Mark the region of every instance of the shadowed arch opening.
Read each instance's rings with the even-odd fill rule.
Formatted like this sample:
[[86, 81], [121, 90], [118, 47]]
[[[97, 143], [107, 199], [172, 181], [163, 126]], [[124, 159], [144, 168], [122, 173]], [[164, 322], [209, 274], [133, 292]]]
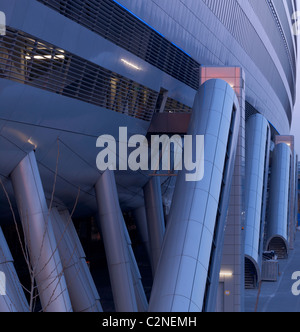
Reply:
[[278, 258], [279, 259], [286, 259], [288, 256], [288, 247], [287, 243], [285, 239], [279, 236], [274, 236], [269, 240], [267, 248], [268, 251], [274, 251]]
[[260, 281], [260, 276], [259, 269], [256, 263], [250, 257], [246, 255], [245, 258], [245, 289], [254, 289], [258, 287], [259, 279]]

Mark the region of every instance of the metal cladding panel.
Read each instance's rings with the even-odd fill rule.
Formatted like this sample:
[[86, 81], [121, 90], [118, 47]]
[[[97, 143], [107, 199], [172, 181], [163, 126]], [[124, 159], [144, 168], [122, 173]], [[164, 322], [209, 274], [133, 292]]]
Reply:
[[[189, 85], [183, 76], [189, 76], [192, 67], [183, 71], [184, 63], [191, 61], [197, 68], [199, 64], [225, 66], [232, 65], [244, 68], [247, 78], [247, 100], [274, 125], [279, 133], [288, 132], [292, 119], [292, 110], [295, 99], [296, 55], [296, 47], [292, 34], [292, 26], [287, 15], [286, 5], [282, 6], [281, 1], [252, 1], [230, 0], [226, 1], [198, 0], [149, 1], [137, 0], [107, 0], [98, 3], [92, 0], [81, 2], [73, 0], [38, 0], [9, 1], [0, 0], [1, 9], [6, 13], [8, 26], [23, 31], [55, 45], [66, 45], [66, 49], [96, 63], [102, 64], [107, 68], [113, 68], [119, 73], [140, 82], [156, 90], [161, 86], [172, 86], [171, 91], [175, 93], [174, 83], [178, 85], [185, 96], [184, 87], [167, 75], [175, 76]], [[141, 41], [140, 49], [146, 52], [150, 48], [160, 50], [160, 42], [154, 45], [150, 35], [154, 31], [170, 44], [167, 58], [178, 52], [176, 59], [184, 54], [188, 55], [188, 61], [183, 61], [169, 72], [169, 65], [161, 67], [162, 57], [149, 66], [151, 59], [157, 52], [145, 57], [141, 54], [136, 55], [123, 45], [117, 49], [118, 40], [124, 40], [127, 35], [132, 35]], [[128, 70], [120, 60], [124, 57], [144, 70]], [[99, 32], [97, 18], [100, 11], [108, 25]], [[104, 7], [115, 10], [120, 16], [119, 20], [104, 12]], [[144, 25], [137, 28], [136, 20]], [[188, 99], [195, 97], [190, 90]], [[269, 26], [273, 26], [271, 34]]]
[[[223, 231], [222, 225], [217, 225], [218, 217], [218, 204], [222, 198], [221, 186], [226, 165], [226, 149], [230, 135], [230, 128], [233, 124], [233, 145], [237, 142], [239, 118], [239, 107], [237, 99], [233, 90], [224, 80], [210, 80], [203, 84], [195, 99], [190, 128], [187, 134], [198, 135], [205, 135], [204, 178], [198, 182], [186, 182], [184, 170], [178, 176], [161, 255], [155, 278], [149, 306], [150, 311], [184, 312], [193, 311], [202, 311], [204, 297], [206, 289], [213, 243], [213, 239], [217, 231]], [[234, 124], [232, 122], [234, 104], [237, 109]], [[231, 186], [230, 180], [228, 179], [226, 186]]]
[[51, 218], [49, 213], [37, 164], [33, 150], [21, 162], [12, 173], [11, 178], [26, 240], [30, 257], [30, 262], [33, 267], [34, 276], [38, 287], [40, 300], [44, 311], [49, 312], [71, 312], [72, 308], [63, 271], [59, 254], [52, 226]]
[[29, 308], [26, 298], [13, 263], [13, 259], [1, 228], [0, 226], [0, 312], [28, 312]]
[[148, 224], [148, 232], [151, 251], [151, 262], [153, 277], [155, 273], [159, 259], [164, 236], [165, 232], [165, 223], [164, 219], [162, 199], [161, 186], [161, 182], [159, 177], [154, 177], [148, 182], [144, 188], [144, 195], [146, 212]]
[[259, 264], [261, 227], [263, 226], [264, 220], [262, 220], [264, 213], [263, 209], [264, 207], [263, 200], [265, 199], [266, 179], [266, 173], [268, 169], [269, 162], [270, 130], [267, 120], [261, 115], [257, 114], [249, 118], [246, 124], [246, 155], [245, 200], [246, 207], [245, 226], [245, 254], [251, 257], [255, 262]]
[[137, 312], [138, 310], [131, 269], [132, 268], [130, 254], [128, 248], [128, 240], [124, 232], [124, 221], [119, 204], [114, 172], [107, 169], [99, 179], [95, 187], [96, 195], [98, 206], [98, 214], [101, 232], [103, 237], [111, 283], [115, 306], [117, 312]]
[[10, 251], [5, 238], [2, 230], [0, 226], [0, 264], [9, 262], [13, 262], [13, 258]]
[[[202, 65], [234, 65], [244, 68], [247, 79], [246, 99], [264, 115], [275, 127], [280, 132], [288, 132], [292, 117], [292, 109], [295, 96], [295, 81], [296, 71], [295, 62], [296, 46], [292, 41], [292, 30], [286, 23], [286, 13], [281, 11], [274, 11], [272, 1], [247, 1], [230, 0], [226, 1], [202, 0], [197, 1], [189, 0], [174, 0], [170, 6], [170, 1], [163, 1], [151, 0], [147, 1], [137, 0], [118, 0], [121, 4], [177, 45], [183, 49]], [[273, 26], [271, 34], [266, 26]]]
[[0, 264], [0, 272], [5, 274], [5, 291], [2, 295], [3, 285], [2, 283], [4, 278], [0, 278], [0, 312], [29, 312], [29, 306], [22, 287], [12, 262], [7, 262], [9, 263]]
[[86, 257], [84, 250], [81, 243], [74, 225], [72, 220], [72, 216], [70, 214], [68, 210], [64, 209], [63, 210], [58, 212], [63, 222], [61, 226], [62, 231], [67, 228], [67, 236], [69, 237], [69, 241], [74, 243], [77, 256], [81, 258], [85, 259]]
[[275, 147], [273, 155], [271, 179], [270, 190], [270, 203], [268, 223], [268, 243], [275, 237], [280, 237], [287, 242], [288, 236], [288, 219], [289, 197], [289, 191], [291, 159], [291, 153], [290, 149], [288, 145], [284, 143], [280, 143]]
[[58, 248], [62, 262], [63, 269], [73, 309], [76, 312], [103, 312], [100, 302], [100, 298], [98, 292], [94, 292], [95, 286], [92, 278], [86, 276], [90, 274], [86, 261], [80, 252], [81, 244], [77, 235], [75, 240], [72, 233], [73, 228], [76, 233], [71, 217], [66, 221], [59, 213], [57, 209], [52, 207], [51, 212], [51, 219], [55, 236], [58, 244]]

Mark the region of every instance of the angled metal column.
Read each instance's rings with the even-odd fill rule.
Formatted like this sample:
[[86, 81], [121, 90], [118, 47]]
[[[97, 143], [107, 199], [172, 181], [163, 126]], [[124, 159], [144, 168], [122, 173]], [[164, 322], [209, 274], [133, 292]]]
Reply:
[[147, 218], [146, 213], [145, 206], [141, 206], [143, 207], [138, 208], [133, 211], [133, 217], [134, 217], [137, 228], [138, 231], [144, 246], [147, 252], [149, 260], [150, 258], [150, 248], [148, 231], [147, 224]]
[[23, 159], [11, 174], [11, 178], [19, 212], [21, 219], [27, 245], [29, 252], [31, 263], [33, 267], [35, 277], [43, 310], [47, 312], [71, 312], [72, 308], [65, 279], [59, 253], [57, 249], [57, 245], [52, 226], [51, 217], [50, 217], [34, 152], [31, 152]]
[[100, 298], [89, 270], [85, 259], [85, 255], [79, 239], [70, 216], [64, 214], [65, 218], [61, 215], [56, 208], [52, 208], [51, 213], [54, 231], [61, 259], [72, 305], [74, 312], [102, 312], [102, 306], [101, 308]]
[[[202, 83], [208, 79], [213, 78], [217, 78], [225, 80], [235, 91], [239, 103], [240, 115], [240, 128], [235, 161], [233, 177], [227, 215], [223, 249], [223, 255], [220, 273], [220, 286], [225, 287], [226, 293], [226, 297], [223, 291], [222, 306], [224, 311], [233, 312], [244, 312], [244, 235], [242, 230], [244, 225], [245, 203], [244, 197], [245, 188], [244, 184], [245, 178], [245, 74], [242, 68], [238, 67], [215, 67], [203, 66], [201, 70], [200, 78]], [[217, 309], [210, 306], [206, 308], [209, 311], [214, 311]]]
[[98, 207], [100, 225], [104, 243], [111, 283], [115, 306], [117, 312], [137, 312], [138, 310], [133, 281], [130, 256], [128, 250], [128, 244], [124, 232], [123, 219], [121, 215], [115, 179], [113, 171], [108, 170], [103, 173], [96, 184], [95, 188]]
[[267, 185], [269, 165], [270, 137], [270, 128], [266, 119], [260, 114], [252, 115], [247, 121], [246, 126], [246, 160], [245, 195], [245, 257], [250, 260], [256, 269], [258, 281], [260, 280], [262, 251], [263, 251], [262, 241], [264, 230], [265, 218]]
[[281, 143], [276, 145], [273, 153], [272, 164], [270, 189], [268, 222], [267, 243], [267, 250], [274, 250], [281, 259], [288, 253], [289, 246], [288, 245], [288, 224], [290, 179], [291, 157], [291, 151], [287, 144]]
[[298, 190], [299, 192], [298, 185], [298, 156], [295, 152], [295, 165], [294, 174], [295, 181], [294, 190], [294, 224], [295, 234], [296, 234], [298, 222]]
[[155, 176], [151, 178], [144, 188], [144, 196], [146, 212], [147, 217], [148, 233], [150, 245], [150, 257], [151, 259], [152, 273], [154, 277], [161, 252], [162, 245], [165, 232], [165, 224], [164, 219], [162, 199], [160, 177]]
[[[186, 170], [180, 172], [178, 176], [162, 250], [154, 281], [149, 307], [149, 311], [168, 312], [193, 312], [202, 311], [204, 304], [204, 300], [209, 284], [208, 276], [212, 276], [211, 272], [217, 270], [216, 266], [221, 264], [222, 241], [220, 237], [224, 232], [227, 208], [224, 203], [224, 209], [220, 211], [218, 207], [219, 203], [228, 201], [229, 189], [231, 185], [232, 171], [230, 176], [227, 170], [233, 164], [238, 136], [239, 123], [240, 117], [238, 101], [233, 90], [224, 80], [209, 80], [201, 86], [196, 96], [188, 135], [205, 135], [204, 179], [197, 182], [186, 182]], [[218, 279], [212, 286], [218, 288]]]
[[[142, 283], [142, 279], [136, 260], [132, 247], [132, 245], [128, 231], [126, 226], [125, 221], [123, 221], [124, 233], [127, 243], [130, 260], [132, 276], [133, 278], [133, 282], [136, 299], [138, 310], [140, 312], [147, 312], [148, 308], [148, 303]], [[123, 220], [123, 216], [121, 216], [122, 218]]]
[[[86, 282], [89, 286], [92, 296], [95, 301], [96, 306], [93, 308], [101, 312], [102, 310], [101, 302], [100, 297], [89, 269], [86, 263], [86, 257], [77, 233], [73, 223], [72, 223], [71, 227], [68, 227], [68, 233], [74, 244], [76, 244], [76, 248], [79, 259], [80, 257], [79, 265], [81, 266], [82, 276], [83, 274], [86, 281]], [[71, 218], [69, 211], [65, 209], [66, 210], [59, 211], [59, 213], [65, 225], [69, 225]]]
[[0, 226], [0, 312], [29, 312], [29, 306], [22, 287], [13, 264], [13, 259], [9, 249], [3, 233]]
[[297, 175], [295, 178], [295, 162], [296, 158], [295, 149], [295, 140], [294, 136], [288, 135], [276, 135], [275, 138], [275, 145], [282, 143], [287, 144], [289, 148], [291, 153], [290, 170], [289, 198], [288, 217], [288, 225], [287, 240], [289, 245], [289, 249], [292, 250], [294, 249], [295, 236], [296, 232], [296, 224], [294, 212], [294, 201], [293, 197], [296, 184]]

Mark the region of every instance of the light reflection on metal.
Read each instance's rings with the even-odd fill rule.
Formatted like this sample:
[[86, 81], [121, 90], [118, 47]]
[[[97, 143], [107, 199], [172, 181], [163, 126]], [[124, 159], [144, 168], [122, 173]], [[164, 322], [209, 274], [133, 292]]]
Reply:
[[33, 146], [35, 150], [37, 148], [37, 144], [33, 142], [31, 138], [29, 138], [27, 142]]
[[122, 62], [129, 67], [139, 71], [143, 70], [142, 69], [136, 65], [122, 58], [121, 61]]

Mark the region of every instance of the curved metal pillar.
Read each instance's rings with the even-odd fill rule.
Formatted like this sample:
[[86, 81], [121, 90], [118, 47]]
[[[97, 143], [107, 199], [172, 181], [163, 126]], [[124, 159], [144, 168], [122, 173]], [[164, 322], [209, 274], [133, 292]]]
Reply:
[[298, 185], [298, 180], [299, 177], [298, 172], [298, 156], [295, 152], [295, 160], [294, 173], [295, 171], [294, 178], [295, 180], [293, 201], [294, 205], [293, 206], [294, 210], [293, 219], [293, 231], [294, 235], [293, 239], [295, 240], [296, 232], [297, 232], [298, 218], [298, 208], [299, 210], [298, 203], [298, 190], [299, 192]]
[[245, 188], [245, 256], [249, 258], [253, 263], [257, 271], [258, 282], [260, 280], [261, 270], [261, 258], [263, 249], [262, 244], [262, 236], [264, 232], [266, 201], [266, 196], [268, 176], [269, 164], [270, 138], [270, 128], [266, 119], [261, 114], [257, 114], [250, 117], [246, 124], [246, 165]]
[[53, 227], [61, 259], [72, 305], [74, 312], [102, 312], [102, 309], [99, 295], [96, 289], [85, 259], [85, 254], [83, 250], [79, 239], [70, 216], [62, 217], [56, 208], [52, 208], [51, 213]]
[[150, 257], [151, 259], [152, 273], [154, 277], [161, 252], [162, 245], [165, 232], [165, 226], [163, 209], [161, 188], [160, 177], [155, 176], [151, 178], [144, 188], [144, 196], [146, 212], [147, 217], [148, 233], [150, 245]]
[[132, 247], [132, 245], [128, 231], [126, 226], [125, 221], [123, 222], [124, 228], [124, 233], [126, 238], [130, 259], [132, 276], [133, 278], [134, 289], [137, 303], [138, 311], [141, 312], [147, 312], [148, 308], [148, 303], [142, 283], [142, 278], [136, 261]]
[[36, 281], [43, 310], [47, 312], [71, 312], [72, 308], [57, 246], [52, 226], [51, 218], [48, 209], [34, 152], [31, 152], [23, 159], [11, 174], [11, 178], [25, 236], [26, 245], [27, 245]]
[[[101, 302], [100, 297], [89, 269], [86, 263], [86, 259], [84, 250], [83, 249], [76, 230], [73, 224], [72, 223], [71, 227], [68, 227], [68, 233], [73, 242], [76, 246], [76, 249], [78, 256], [80, 259], [79, 263], [82, 268], [82, 273], [85, 277], [86, 282], [89, 286], [94, 298], [96, 302], [96, 306], [97, 310], [101, 312], [102, 310]], [[71, 218], [69, 211], [65, 209], [66, 210], [59, 211], [59, 213], [65, 225], [68, 225]]]
[[22, 287], [13, 264], [13, 259], [9, 249], [3, 233], [0, 226], [0, 312], [29, 312], [29, 306]]
[[276, 145], [273, 154], [270, 186], [269, 209], [268, 223], [267, 242], [267, 249], [274, 239], [279, 239], [283, 241], [288, 251], [288, 219], [289, 197], [290, 172], [291, 162], [291, 151], [287, 144], [281, 143]]
[[289, 218], [288, 235], [289, 249], [292, 250], [294, 249], [295, 238], [296, 236], [297, 214], [295, 214], [295, 188], [299, 189], [298, 188], [298, 183], [297, 185], [298, 177], [298, 172], [295, 171], [298, 170], [297, 159], [297, 157], [294, 146], [295, 146], [295, 142], [291, 147], [292, 151], [291, 165], [290, 186], [290, 197]]
[[[238, 138], [240, 117], [238, 100], [233, 90], [224, 80], [209, 80], [200, 87], [200, 91], [196, 95], [190, 127], [188, 133], [190, 135], [205, 135], [204, 178], [198, 182], [186, 182], [186, 171], [180, 172], [177, 180], [166, 233], [164, 240], [161, 256], [156, 273], [149, 306], [149, 311], [167, 312], [187, 312], [202, 311], [206, 292], [208, 285], [208, 276], [221, 264], [222, 241], [213, 244], [214, 240], [224, 233], [227, 210], [221, 202], [228, 201], [232, 175], [228, 173], [228, 168], [233, 165]], [[218, 211], [219, 202], [224, 207], [223, 211]], [[218, 279], [212, 286], [218, 288]]]
[[149, 260], [150, 258], [150, 248], [148, 232], [147, 223], [147, 218], [146, 213], [145, 206], [141, 206], [143, 207], [138, 208], [133, 211], [133, 217], [134, 217], [137, 228], [138, 231], [142, 241], [147, 253]]
[[137, 312], [138, 310], [133, 281], [130, 256], [128, 250], [128, 244], [124, 232], [124, 223], [123, 218], [121, 215], [115, 179], [113, 171], [108, 170], [103, 173], [96, 184], [95, 188], [98, 207], [99, 220], [104, 243], [107, 260], [115, 306], [116, 312]]

